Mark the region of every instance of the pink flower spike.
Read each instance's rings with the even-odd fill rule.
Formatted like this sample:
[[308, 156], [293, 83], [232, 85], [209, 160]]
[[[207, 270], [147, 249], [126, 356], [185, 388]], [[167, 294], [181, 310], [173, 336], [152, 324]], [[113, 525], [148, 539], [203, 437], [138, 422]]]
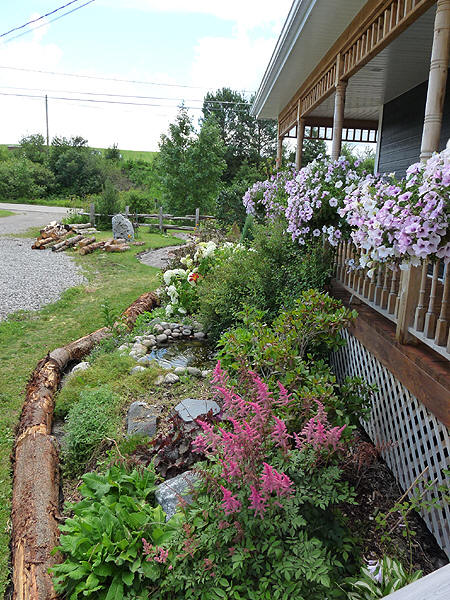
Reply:
[[255, 514], [259, 514], [262, 519], [265, 512], [267, 508], [267, 503], [265, 499], [256, 488], [255, 486], [251, 485], [250, 487], [251, 493], [249, 498], [250, 500], [249, 508], [255, 510]]
[[275, 424], [271, 436], [279, 447], [282, 448], [286, 454], [289, 448], [288, 443], [289, 440], [292, 436], [288, 434], [285, 422], [274, 416]]
[[241, 507], [240, 501], [234, 496], [233, 496], [232, 492], [223, 486], [220, 486], [222, 491], [223, 495], [222, 507], [226, 515], [229, 515], [240, 511]]
[[294, 398], [293, 397], [281, 383], [282, 382], [278, 382], [278, 385], [280, 392], [279, 400], [277, 402], [278, 405], [283, 406], [287, 406], [293, 402]]

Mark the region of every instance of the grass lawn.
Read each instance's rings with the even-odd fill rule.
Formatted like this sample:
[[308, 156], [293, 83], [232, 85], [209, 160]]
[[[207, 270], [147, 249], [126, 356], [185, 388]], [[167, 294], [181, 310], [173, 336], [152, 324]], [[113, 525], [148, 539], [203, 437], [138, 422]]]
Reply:
[[[104, 324], [100, 305], [107, 299], [112, 310], [124, 311], [141, 293], [154, 289], [159, 286], [158, 270], [141, 264], [134, 256], [146, 248], [154, 248], [183, 243], [179, 239], [158, 234], [140, 233], [139, 240], [146, 242], [144, 247], [134, 247], [126, 253], [112, 253], [96, 252], [76, 259], [84, 268], [88, 284], [68, 289], [57, 302], [46, 306], [37, 312], [17, 312], [7, 320], [0, 322], [0, 428], [0, 597], [3, 596], [8, 579], [8, 554], [10, 518], [11, 471], [10, 455], [14, 437], [14, 427], [17, 423], [24, 396], [26, 383], [37, 362], [51, 350], [64, 345], [103, 326]], [[102, 232], [96, 236], [99, 240], [111, 237], [111, 232]]]
[[7, 210], [0, 209], [0, 218], [5, 217], [11, 216], [15, 214], [14, 212]]

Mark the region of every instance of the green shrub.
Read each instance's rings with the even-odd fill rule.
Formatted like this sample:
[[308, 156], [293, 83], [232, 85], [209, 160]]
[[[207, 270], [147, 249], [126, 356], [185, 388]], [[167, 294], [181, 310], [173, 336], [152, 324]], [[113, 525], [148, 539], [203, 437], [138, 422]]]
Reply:
[[47, 168], [39, 163], [35, 163], [25, 158], [4, 161], [0, 161], [0, 198], [5, 199], [17, 199], [35, 196], [46, 196], [53, 186], [54, 180], [52, 172]]
[[97, 228], [102, 229], [110, 229], [112, 217], [110, 215], [114, 215], [120, 212], [121, 208], [119, 193], [116, 187], [107, 179], [103, 188], [102, 194], [98, 196], [95, 205], [96, 212], [101, 214], [98, 218]]
[[107, 385], [96, 389], [81, 392], [79, 400], [70, 409], [66, 420], [65, 429], [66, 433], [62, 450], [62, 455], [64, 463], [64, 471], [69, 475], [76, 475], [80, 473], [96, 449], [105, 438], [116, 434], [116, 428], [120, 426], [117, 412], [118, 398]]
[[150, 196], [149, 192], [135, 189], [126, 192], [122, 192], [121, 197], [121, 202], [123, 206], [129, 206], [130, 212], [132, 214], [151, 214], [155, 212], [155, 200]]
[[266, 312], [266, 321], [271, 322], [282, 308], [288, 309], [292, 307], [296, 298], [304, 291], [313, 288], [322, 290], [327, 282], [331, 273], [332, 253], [320, 243], [306, 247], [302, 247], [292, 241], [289, 235], [285, 233], [282, 224], [274, 224], [254, 227], [255, 238], [252, 244], [252, 251], [247, 253], [237, 253], [211, 270], [199, 283], [199, 317], [206, 327], [212, 340], [218, 339], [221, 333], [237, 322], [237, 314], [247, 305]]
[[63, 553], [65, 560], [51, 569], [56, 591], [73, 600], [85, 597], [100, 600], [145, 599], [149, 597], [148, 588], [159, 579], [162, 565], [155, 561], [147, 561], [143, 549], [143, 538], [158, 546], [168, 542], [179, 522], [179, 516], [173, 517], [167, 524], [161, 507], [154, 508], [155, 473], [153, 468], [131, 470], [122, 465], [114, 465], [104, 475], [87, 473], [79, 490], [84, 499], [71, 507], [74, 516], [66, 520], [61, 529], [60, 545], [55, 550]]

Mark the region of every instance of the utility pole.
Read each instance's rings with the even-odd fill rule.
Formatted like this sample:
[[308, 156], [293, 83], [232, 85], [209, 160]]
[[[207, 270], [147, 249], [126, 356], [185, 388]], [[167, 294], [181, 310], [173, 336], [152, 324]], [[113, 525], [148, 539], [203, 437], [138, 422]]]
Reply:
[[45, 96], [45, 103], [46, 123], [46, 136], [47, 148], [49, 148], [49, 130], [48, 111], [48, 102], [47, 93]]

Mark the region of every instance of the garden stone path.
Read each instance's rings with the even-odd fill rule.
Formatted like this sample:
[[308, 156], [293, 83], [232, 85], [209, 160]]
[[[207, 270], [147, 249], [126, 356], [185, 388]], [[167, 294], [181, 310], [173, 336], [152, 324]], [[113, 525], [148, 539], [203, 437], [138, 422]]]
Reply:
[[[175, 245], [144, 252], [139, 255], [140, 262], [148, 266], [157, 268], [162, 269], [166, 267], [171, 258], [170, 253], [174, 250], [183, 247], [180, 245]], [[174, 233], [173, 236], [185, 240], [189, 239], [189, 235], [184, 233]]]
[[14, 215], [0, 218], [0, 321], [18, 310], [37, 310], [46, 304], [56, 301], [66, 289], [85, 283], [85, 279], [73, 259], [64, 253], [57, 253], [30, 249], [34, 240], [27, 238], [18, 238], [13, 235], [26, 231], [31, 227], [43, 227], [53, 220], [61, 220], [67, 212], [67, 208], [30, 205], [21, 205], [0, 203], [0, 208], [13, 211]]

